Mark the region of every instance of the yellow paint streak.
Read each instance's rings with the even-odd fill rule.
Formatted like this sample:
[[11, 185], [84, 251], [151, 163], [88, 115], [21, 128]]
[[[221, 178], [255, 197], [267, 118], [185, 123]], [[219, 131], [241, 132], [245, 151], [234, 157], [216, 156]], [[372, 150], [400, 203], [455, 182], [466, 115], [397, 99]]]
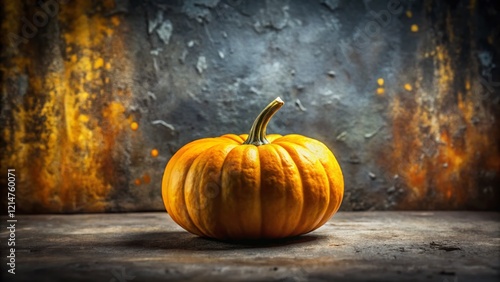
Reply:
[[[51, 64], [45, 69], [29, 58], [16, 54], [16, 50], [8, 51], [10, 64], [0, 66], [0, 70], [8, 77], [15, 78], [25, 74], [28, 78], [28, 90], [12, 117], [15, 127], [3, 128], [1, 132], [8, 142], [9, 157], [1, 160], [11, 166], [15, 166], [19, 174], [24, 176], [21, 185], [27, 188], [20, 192], [20, 204], [27, 210], [48, 212], [101, 212], [106, 210], [106, 203], [109, 192], [113, 189], [116, 165], [114, 160], [116, 144], [125, 136], [131, 118], [126, 116], [125, 107], [132, 97], [128, 89], [117, 91], [102, 82], [109, 81], [108, 75], [101, 71], [103, 67], [109, 69], [112, 63], [119, 63], [123, 68], [121, 78], [132, 73], [123, 54], [125, 49], [122, 38], [113, 33], [120, 25], [119, 16], [105, 17], [105, 11], [98, 13], [88, 13], [96, 4], [91, 1], [78, 0], [69, 5], [61, 5], [58, 16], [52, 19], [59, 25], [64, 48], [64, 52], [56, 50], [55, 54], [65, 54], [64, 60], [56, 55], [51, 59]], [[2, 34], [17, 33], [20, 27], [18, 19], [25, 16], [21, 1], [7, 1], [3, 7], [6, 17], [2, 22]], [[114, 5], [114, 1], [106, 1], [101, 4], [105, 7]], [[7, 85], [2, 81], [2, 92], [7, 93]], [[22, 46], [24, 48], [35, 48], [30, 43]]]
[[379, 86], [383, 86], [384, 84], [384, 79], [383, 78], [379, 78], [377, 79], [377, 83]]
[[[74, 17], [71, 23], [72, 31], [68, 33], [64, 33], [63, 36], [66, 44], [85, 48], [96, 46], [103, 43], [109, 36], [113, 35], [113, 29], [109, 23], [109, 19], [103, 16], [96, 14], [90, 16], [83, 11], [86, 11], [92, 9], [92, 2], [79, 0], [77, 5], [68, 5], [61, 9], [60, 18], [64, 17], [66, 15], [73, 15]], [[76, 9], [82, 9], [79, 11]], [[79, 36], [73, 36], [77, 34]]]
[[383, 87], [378, 87], [376, 91], [377, 94], [380, 95], [384, 95], [385, 91]]
[[419, 30], [419, 28], [417, 24], [412, 24], [411, 27], [411, 31], [414, 32], [418, 32]]
[[[62, 182], [58, 185], [60, 197], [62, 201], [62, 210], [73, 210], [84, 209], [92, 211], [101, 211], [105, 209], [105, 199], [111, 188], [110, 183], [103, 178], [102, 169], [98, 164], [102, 163], [102, 159], [108, 153], [102, 149], [102, 141], [103, 137], [98, 130], [90, 129], [98, 125], [98, 116], [87, 117], [85, 123], [81, 118], [83, 112], [88, 112], [92, 110], [93, 102], [89, 97], [93, 87], [99, 85], [97, 78], [100, 74], [94, 74], [93, 68], [98, 67], [100, 56], [94, 49], [105, 42], [106, 38], [103, 31], [108, 24], [100, 16], [90, 16], [83, 12], [90, 8], [89, 4], [82, 1], [71, 7], [64, 7], [59, 14], [59, 21], [68, 24], [68, 28], [62, 33], [65, 44], [75, 50], [80, 50], [79, 54], [72, 54], [69, 61], [64, 62], [64, 73], [61, 74], [64, 85], [57, 90], [64, 98], [64, 119], [66, 126], [62, 139], [61, 150], [64, 156], [61, 160], [62, 171], [61, 176]], [[73, 183], [81, 183], [78, 191], [74, 191]], [[71, 79], [76, 76], [79, 80]]]
[[435, 64], [438, 71], [438, 82], [439, 86], [444, 92], [449, 91], [449, 88], [453, 79], [453, 70], [451, 64], [451, 60], [448, 53], [447, 49], [442, 45], [437, 45], [435, 51], [437, 59], [435, 59]]
[[404, 89], [408, 91], [412, 91], [412, 89], [413, 89], [411, 84], [407, 83], [404, 85]]

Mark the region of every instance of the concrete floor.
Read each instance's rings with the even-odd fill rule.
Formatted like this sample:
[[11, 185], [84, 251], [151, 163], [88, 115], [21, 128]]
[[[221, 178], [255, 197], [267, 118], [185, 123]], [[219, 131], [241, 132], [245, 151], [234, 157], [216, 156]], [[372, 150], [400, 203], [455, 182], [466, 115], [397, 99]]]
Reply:
[[[4, 254], [1, 266], [2, 281], [104, 281], [109, 282], [136, 281], [232, 281], [238, 280], [255, 281], [482, 281], [500, 281], [500, 213], [472, 212], [341, 212], [320, 229], [307, 235], [282, 241], [253, 243], [249, 242], [220, 242], [197, 237], [184, 231], [174, 223], [166, 213], [95, 214], [87, 215], [31, 215], [19, 216], [16, 225], [16, 275], [7, 274]], [[6, 238], [10, 234], [2, 227], [2, 254], [7, 250]]]

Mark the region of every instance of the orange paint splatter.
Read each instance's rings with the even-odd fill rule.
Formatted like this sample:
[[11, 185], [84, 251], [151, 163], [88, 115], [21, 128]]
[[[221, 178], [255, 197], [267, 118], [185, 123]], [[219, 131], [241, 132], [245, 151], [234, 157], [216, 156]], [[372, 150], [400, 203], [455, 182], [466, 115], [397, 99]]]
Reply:
[[382, 87], [378, 87], [376, 91], [377, 94], [380, 95], [384, 95], [385, 91], [386, 90]]
[[94, 69], [98, 69], [102, 67], [104, 64], [104, 60], [101, 58], [97, 58], [94, 62]]
[[413, 87], [412, 89], [412, 85], [407, 83], [407, 84], [404, 85], [404, 89], [408, 91], [412, 91]]
[[137, 186], [141, 185], [141, 179], [137, 178], [134, 180], [134, 184]]
[[148, 174], [144, 174], [142, 178], [142, 179], [145, 184], [149, 184], [151, 182], [151, 178]]
[[120, 24], [120, 20], [118, 16], [113, 16], [111, 19], [112, 23], [114, 26], [118, 26]]
[[137, 122], [133, 122], [130, 124], [130, 128], [134, 131], [135, 131], [137, 130], [139, 126]]
[[159, 155], [159, 151], [156, 149], [152, 149], [150, 154], [151, 154], [152, 157], [155, 158]]

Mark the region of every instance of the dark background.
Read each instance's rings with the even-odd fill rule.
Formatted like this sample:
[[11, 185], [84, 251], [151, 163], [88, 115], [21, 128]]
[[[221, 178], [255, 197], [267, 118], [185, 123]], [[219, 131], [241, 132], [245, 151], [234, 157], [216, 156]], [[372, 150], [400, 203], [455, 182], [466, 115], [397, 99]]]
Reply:
[[[500, 18], [496, 1], [251, 1], [221, 0], [159, 1], [26, 1], [3, 1], [0, 6], [1, 36], [1, 159], [2, 175], [10, 168], [16, 169], [16, 206], [18, 212], [39, 213], [165, 210], [161, 198], [161, 179], [164, 167], [173, 153], [188, 141], [230, 133], [246, 133], [260, 110], [278, 95], [287, 103], [270, 122], [268, 133], [297, 133], [323, 141], [336, 155], [344, 172], [346, 192], [341, 210], [399, 210], [498, 209], [500, 180], [500, 73], [498, 69]], [[5, 187], [7, 179], [1, 176], [1, 185]]]

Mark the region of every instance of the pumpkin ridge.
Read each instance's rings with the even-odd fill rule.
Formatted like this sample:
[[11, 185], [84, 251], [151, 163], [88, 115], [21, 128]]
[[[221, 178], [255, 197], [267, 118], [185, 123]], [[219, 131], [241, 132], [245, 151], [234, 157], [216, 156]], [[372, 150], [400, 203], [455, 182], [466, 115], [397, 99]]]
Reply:
[[[263, 202], [262, 195], [266, 196], [263, 192], [264, 175], [263, 170], [263, 163], [267, 163], [275, 161], [279, 164], [279, 171], [283, 172], [283, 166], [282, 159], [280, 153], [274, 144], [270, 143], [271, 144], [263, 145], [258, 147], [260, 153], [259, 158], [261, 164], [260, 168], [261, 170], [261, 203]], [[261, 227], [262, 229], [263, 237], [270, 238], [280, 238], [286, 236], [286, 230], [285, 230], [287, 218], [283, 218], [281, 215], [279, 227], [274, 219], [276, 225], [270, 226], [265, 220], [264, 215], [269, 213], [265, 213], [265, 209], [266, 205], [261, 205], [261, 211], [262, 223]], [[263, 151], [268, 150], [273, 152], [272, 155], [277, 159], [271, 160], [267, 159], [267, 161], [262, 159], [263, 154], [262, 154], [261, 150]], [[274, 228], [280, 230], [274, 234], [278, 234], [271, 237], [269, 234], [264, 234], [266, 230], [271, 229], [269, 228]], [[284, 201], [284, 206], [286, 209], [286, 194], [284, 199], [279, 199]], [[286, 180], [283, 184], [283, 189], [284, 187], [286, 190], [287, 182]], [[271, 187], [272, 190], [276, 187]], [[279, 216], [275, 214], [274, 216]]]
[[[172, 162], [172, 166], [167, 166], [166, 173], [163, 175], [162, 184], [164, 179], [169, 179], [172, 172], [177, 165], [177, 160], [181, 159], [193, 148], [203, 144], [203, 142], [197, 142], [200, 140], [196, 140], [188, 144], [171, 157]], [[183, 228], [188, 229], [182, 220], [179, 219], [183, 213], [188, 214], [187, 209], [181, 212], [180, 212], [175, 208], [180, 206], [174, 204], [172, 207], [169, 202], [169, 200], [165, 201], [164, 200], [167, 211], [170, 210], [170, 213], [169, 213], [173, 220], [183, 227]], [[184, 183], [183, 186], [179, 188], [182, 189], [182, 203], [181, 207], [185, 208], [186, 206], [184, 195]], [[168, 192], [169, 186], [166, 186], [162, 191], [163, 198], [168, 199]], [[187, 219], [196, 230], [193, 232], [201, 234], [200, 230], [196, 226], [190, 218]], [[209, 140], [213, 142], [212, 138], [199, 139], [201, 140], [210, 141]], [[171, 206], [169, 209], [168, 206]]]
[[232, 141], [237, 142], [234, 144], [239, 145], [243, 143], [241, 142], [245, 141], [240, 139], [242, 138], [235, 134], [225, 134], [216, 138], [226, 140], [230, 141]]
[[[259, 195], [258, 196], [259, 201], [254, 201], [254, 203], [259, 205], [258, 209], [254, 209], [259, 211], [259, 215], [255, 217], [259, 220], [258, 224], [256, 224], [259, 228], [258, 232], [255, 233], [260, 235], [258, 236], [262, 238], [262, 223], [263, 225], [262, 216], [262, 193], [261, 188], [262, 182], [260, 157], [258, 146], [248, 144], [247, 148], [244, 151], [246, 155], [249, 150], [251, 150], [255, 149], [256, 155], [257, 153], [256, 159], [259, 162], [253, 163], [257, 166], [254, 172], [254, 173], [258, 172], [259, 173], [258, 184], [256, 184], [255, 191], [258, 191]], [[243, 161], [242, 160], [241, 165], [243, 165]]]
[[292, 155], [289, 151], [287, 147], [279, 143], [271, 143], [280, 147], [289, 155], [291, 160], [294, 164], [296, 169], [297, 176], [301, 185], [300, 184], [301, 196], [301, 207], [300, 216], [295, 226], [291, 230], [288, 235], [289, 236], [294, 236], [300, 234], [301, 232], [297, 233], [297, 229], [299, 229], [304, 215], [304, 184], [302, 175], [300, 169], [296, 163], [296, 162]]
[[[300, 218], [302, 211], [304, 207], [303, 196], [303, 191], [304, 190], [300, 189], [302, 194], [298, 198], [298, 199], [294, 197], [294, 193], [299, 189], [294, 189], [294, 187], [298, 187], [300, 185], [295, 185], [297, 181], [302, 184], [302, 180], [300, 175], [298, 172], [298, 168], [295, 162], [288, 151], [282, 146], [278, 144], [272, 143], [271, 144], [275, 149], [278, 154], [280, 159], [280, 163], [282, 168], [287, 168], [287, 173], [292, 173], [299, 179], [287, 178], [285, 182], [285, 188], [287, 192], [287, 200], [285, 204], [286, 209], [290, 208], [299, 210], [295, 216], [293, 210], [290, 215], [286, 217], [284, 226], [283, 227], [282, 237], [286, 237], [291, 236], [293, 231], [296, 229], [298, 224], [300, 224]], [[290, 169], [290, 164], [286, 163], [286, 159], [293, 165], [293, 169]], [[299, 204], [299, 208], [294, 207]], [[293, 224], [293, 219], [295, 221]]]
[[[323, 169], [323, 174], [326, 175], [327, 180], [327, 187], [326, 191], [328, 191], [328, 195], [327, 199], [328, 199], [325, 210], [322, 214], [318, 219], [316, 223], [312, 225], [313, 227], [309, 232], [314, 230], [318, 228], [323, 225], [322, 221], [327, 215], [329, 208], [332, 203], [331, 202], [331, 185], [327, 170], [325, 166], [317, 156], [317, 160], [321, 165]], [[309, 151], [311, 151], [310, 149], [301, 142], [302, 143], [296, 143], [292, 141], [282, 141], [284, 142], [288, 142], [296, 145], [305, 149]], [[314, 140], [309, 138], [305, 141]], [[318, 143], [320, 143], [319, 140]]]
[[[188, 216], [184, 218], [189, 222], [192, 227], [196, 229], [195, 232], [201, 236], [205, 235], [204, 234], [196, 225], [190, 215], [187, 207], [186, 202], [185, 184], [188, 172], [191, 167], [198, 156], [193, 159], [193, 161], [189, 163], [189, 167], [185, 170], [187, 171], [184, 177], [182, 184], [183, 185], [178, 188], [182, 190], [181, 196], [182, 195], [184, 195], [180, 198], [182, 199], [182, 204], [180, 205], [176, 205], [178, 208], [182, 210], [182, 214], [186, 214]], [[184, 228], [189, 231], [189, 228], [186, 228], [184, 222], [181, 221], [183, 220], [176, 220], [176, 217], [172, 217], [173, 220], [177, 222]], [[187, 153], [191, 150], [187, 150], [183, 152], [182, 153], [178, 159], [182, 159], [186, 153]], [[189, 149], [193, 149], [193, 147], [201, 145], [206, 145], [201, 143], [199, 144], [194, 143], [191, 147], [190, 145]], [[170, 171], [170, 172], [179, 164], [175, 163], [174, 162], [174, 166]], [[192, 141], [195, 142], [197, 141]]]
[[[333, 203], [332, 202], [332, 183], [330, 183], [330, 179], [328, 176], [328, 181], [329, 199], [327, 208], [318, 223], [312, 230], [314, 230], [320, 227], [330, 219], [336, 212], [340, 206], [343, 197], [341, 195], [340, 200], [336, 199], [333, 200], [337, 200]], [[328, 212], [330, 209], [331, 204], [335, 206], [332, 211]], [[325, 164], [321, 163], [326, 173], [327, 169], [325, 165]], [[344, 193], [338, 193], [342, 195]]]
[[285, 166], [284, 159], [282, 154], [286, 154], [288, 158], [293, 164], [294, 168], [294, 172], [297, 176], [301, 186], [300, 192], [301, 190], [300, 203], [300, 210], [297, 217], [295, 224], [291, 224], [290, 219], [289, 217], [286, 226], [294, 225], [294, 228], [288, 230], [286, 236], [290, 236], [300, 223], [301, 215], [302, 217], [302, 212], [304, 209], [304, 190], [302, 180], [302, 178], [299, 172], [299, 169], [295, 161], [285, 147], [282, 146], [278, 144], [272, 144], [280, 148], [281, 165], [284, 167]]
[[[317, 206], [318, 203], [306, 203], [306, 193], [305, 186], [310, 188], [315, 186], [317, 181], [315, 178], [309, 179], [306, 184], [305, 179], [309, 177], [307, 177], [302, 168], [303, 164], [313, 164], [320, 163], [319, 159], [308, 149], [303, 147], [296, 143], [287, 140], [285, 141], [281, 141], [278, 143], [287, 149], [289, 149], [294, 152], [290, 154], [296, 163], [302, 164], [297, 166], [300, 176], [302, 183], [302, 188], [304, 201], [304, 205], [309, 206]], [[310, 213], [312, 212], [303, 208], [300, 220], [301, 224], [294, 230], [294, 234], [300, 234], [307, 233], [315, 229], [313, 229], [322, 218], [324, 212], [318, 209], [312, 210], [313, 213], [309, 215], [306, 214], [306, 211]], [[310, 157], [314, 157], [311, 159], [307, 156], [301, 156], [295, 147], [298, 147], [310, 153]], [[326, 182], [330, 181], [329, 180], [326, 174], [315, 173], [308, 176], [318, 176], [326, 178]], [[302, 160], [298, 161], [293, 158], [293, 156], [300, 158], [304, 158], [307, 163]], [[326, 205], [320, 208], [327, 210], [328, 206]], [[308, 221], [308, 216], [314, 216], [314, 218]], [[320, 194], [318, 200], [320, 201], [322, 198]], [[314, 220], [313, 225], [309, 222]], [[327, 198], [329, 202], [329, 197], [327, 197]], [[312, 181], [314, 183], [309, 183]]]
[[241, 143], [242, 145], [244, 141], [248, 138], [248, 134], [246, 133], [242, 134], [238, 134], [238, 137], [242, 139], [242, 143]]
[[[254, 237], [258, 238], [259, 237], [254, 235], [258, 233], [260, 237], [262, 233], [261, 224], [262, 226], [262, 210], [261, 208], [262, 204], [260, 200], [262, 195], [261, 190], [261, 177], [259, 174], [259, 178], [255, 178], [254, 180], [258, 180], [259, 183], [254, 187], [254, 192], [258, 192], [258, 196], [254, 195], [254, 199], [253, 204], [255, 205], [259, 205], [257, 209], [250, 204], [250, 214], [256, 211], [260, 213], [251, 220], [255, 228], [259, 228], [260, 230], [255, 231], [255, 234], [252, 234], [246, 239]], [[248, 157], [250, 155], [249, 150], [255, 150], [257, 155], [255, 160], [258, 160], [258, 163], [254, 162], [253, 164], [256, 166], [253, 172], [254, 174], [258, 172], [260, 175], [260, 168], [261, 166], [259, 156], [258, 147], [254, 145], [245, 144], [241, 154], [240, 169], [241, 172], [243, 167], [247, 167], [246, 163], [250, 161]], [[248, 231], [249, 227], [244, 225], [246, 225], [244, 218], [239, 222], [240, 224], [241, 230]], [[241, 214], [240, 212], [238, 218], [242, 218]], [[259, 201], [255, 201], [258, 197]], [[255, 222], [256, 219], [259, 222]]]
[[262, 238], [264, 234], [264, 223], [265, 225], [264, 213], [263, 196], [262, 185], [263, 181], [262, 164], [262, 155], [260, 152], [260, 148], [265, 145], [260, 145], [262, 146], [257, 146], [257, 150], [256, 150], [258, 155], [259, 165], [258, 170], [259, 168], [259, 186], [258, 188], [259, 192], [260, 212], [260, 229], [259, 236]]
[[[219, 181], [221, 189], [220, 194], [221, 200], [222, 198], [224, 193], [223, 189], [225, 189], [223, 186], [223, 179], [224, 167], [226, 166], [226, 162], [229, 160], [229, 156], [232, 151], [237, 148], [238, 144], [228, 151], [224, 158], [221, 168], [220, 178]], [[223, 224], [221, 227], [221, 231], [223, 231], [225, 239], [226, 238], [230, 238], [231, 236], [228, 231], [227, 227]], [[219, 210], [218, 219], [220, 222], [224, 222], [224, 220], [223, 215], [224, 217], [223, 211]]]
[[[344, 182], [342, 173], [340, 169], [340, 165], [338, 163], [334, 154], [330, 151], [326, 145], [319, 141], [311, 138], [312, 143], [316, 143], [316, 145], [320, 146], [325, 151], [328, 156], [324, 163], [320, 161], [326, 172], [327, 170], [327, 165], [330, 164], [333, 166], [332, 169], [333, 172], [338, 171], [340, 172], [340, 177], [342, 184], [342, 189], [338, 189], [335, 184], [338, 184], [333, 181], [331, 181], [328, 175], [328, 180], [330, 191], [330, 202], [332, 199], [335, 201], [329, 204], [327, 211], [315, 228], [316, 229], [320, 227], [330, 219], [339, 209], [343, 199], [344, 189]], [[330, 205], [333, 205], [333, 209], [328, 213], [328, 210], [330, 210]], [[335, 191], [335, 197], [334, 199], [331, 192]]]
[[[200, 197], [206, 196], [205, 197], [207, 204], [203, 209], [206, 209], [202, 216], [202, 223], [205, 224], [206, 229], [210, 230], [212, 238], [221, 238], [223, 233], [225, 233], [224, 226], [219, 220], [221, 212], [220, 206], [222, 205], [221, 200], [222, 178], [222, 168], [229, 152], [239, 145], [224, 142], [216, 147], [212, 147], [209, 154], [207, 155], [212, 156], [212, 160], [206, 161], [206, 165], [201, 172], [203, 174], [198, 178], [201, 183], [201, 187], [199, 185]], [[207, 187], [208, 182], [216, 185], [218, 190], [211, 196], [207, 193], [212, 193]], [[215, 172], [218, 177], [214, 178], [207, 176]], [[208, 165], [213, 169], [207, 168]]]
[[194, 227], [198, 229], [203, 236], [208, 236], [208, 232], [199, 226], [198, 225], [194, 219], [194, 217], [191, 213], [186, 203], [189, 202], [186, 198], [187, 197], [186, 188], [186, 182], [188, 181], [189, 177], [188, 178], [189, 173], [195, 164], [198, 159], [202, 156], [208, 151], [214, 147], [220, 144], [219, 142], [215, 142], [215, 143], [204, 151], [194, 158], [193, 162], [190, 165], [182, 186], [182, 194], [184, 195], [183, 200], [183, 206], [186, 210], [187, 211], [188, 219], [192, 222]]
[[[200, 181], [201, 175], [196, 175], [195, 173], [194, 177], [195, 177], [194, 181], [193, 186], [194, 191], [197, 193], [198, 203], [198, 207], [195, 208], [198, 209], [198, 213], [199, 213], [199, 209], [201, 209], [202, 196], [200, 185]], [[209, 161], [205, 160], [205, 155], [213, 149], [216, 145], [201, 153], [197, 158], [201, 158], [201, 161], [200, 161], [203, 165], [201, 169], [198, 170], [202, 173], [204, 173], [206, 168], [209, 164]], [[202, 219], [199, 215], [197, 215], [197, 219], [199, 222], [199, 228], [203, 230], [205, 235], [209, 237], [214, 237], [214, 235], [209, 230], [211, 229], [206, 226], [205, 225]], [[199, 164], [197, 162], [195, 168], [196, 169]], [[193, 163], [194, 167], [195, 163]]]
[[[221, 183], [225, 188], [221, 192], [223, 201], [227, 201], [225, 205], [221, 207], [224, 210], [218, 215], [221, 217], [221, 221], [227, 224], [229, 221], [233, 221], [233, 224], [226, 226], [226, 232], [229, 238], [237, 237], [243, 232], [244, 228], [240, 225], [243, 221], [239, 219], [241, 216], [235, 207], [233, 201], [231, 201], [234, 197], [235, 192], [234, 186], [231, 182], [233, 180], [232, 175], [232, 171], [234, 171], [234, 164], [237, 163], [238, 164], [237, 171], [241, 170], [241, 159], [243, 154], [241, 150], [245, 149], [241, 146], [236, 146], [228, 153], [222, 167], [221, 177], [222, 177]], [[224, 181], [231, 181], [228, 184]], [[230, 162], [232, 166], [229, 165]]]

